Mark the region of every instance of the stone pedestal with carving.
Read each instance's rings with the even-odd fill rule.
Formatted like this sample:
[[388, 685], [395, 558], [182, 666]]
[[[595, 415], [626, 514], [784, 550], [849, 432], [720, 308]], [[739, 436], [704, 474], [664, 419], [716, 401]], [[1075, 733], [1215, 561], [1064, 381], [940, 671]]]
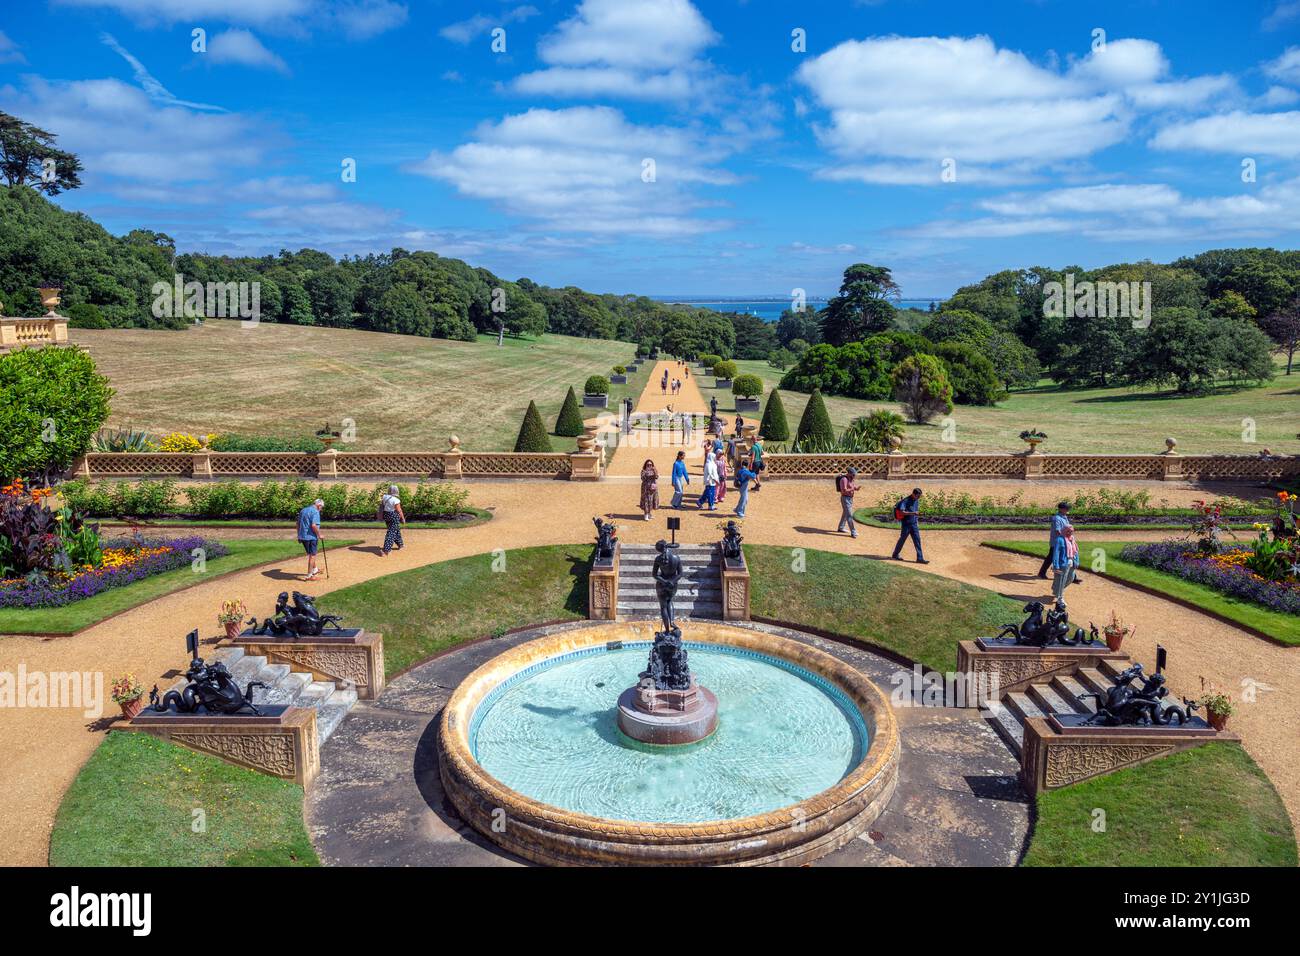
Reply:
[[1024, 465], [1024, 479], [1034, 479], [1043, 477], [1043, 465], [1045, 456], [1037, 451], [1036, 445], [1032, 445], [1030, 451], [1024, 454], [1022, 458]]
[[736, 561], [724, 557], [721, 564], [721, 583], [723, 620], [750, 620], [750, 574], [743, 560]]
[[1056, 789], [1119, 769], [1197, 746], [1210, 741], [1240, 741], [1239, 736], [1216, 731], [1204, 725], [1184, 727], [1141, 727], [1065, 726], [1053, 716], [1030, 718], [1025, 721], [1022, 755], [1022, 775], [1024, 786], [1031, 794]]
[[625, 690], [619, 697], [617, 720], [620, 731], [634, 741], [655, 745], [679, 745], [697, 742], [709, 736], [716, 730], [718, 722], [718, 703], [713, 693], [706, 688], [699, 686], [692, 674], [689, 687], [682, 690], [658, 690], [650, 678], [644, 678], [636, 685]]
[[337, 464], [337, 451], [331, 448], [328, 448], [317, 454], [317, 476], [322, 478], [329, 477], [337, 477], [338, 473]]
[[309, 786], [319, 771], [319, 752], [316, 709], [309, 707], [262, 707], [265, 716], [244, 715], [226, 716], [152, 713], [146, 710], [130, 721], [119, 721], [113, 729], [146, 733], [199, 752], [215, 756], [237, 765]]
[[359, 629], [347, 629], [312, 637], [256, 635], [246, 631], [232, 641], [224, 641], [219, 647], [238, 646], [249, 655], [265, 656], [270, 663], [288, 664], [295, 670], [311, 672], [314, 680], [333, 681], [337, 686], [354, 685], [358, 698], [370, 700], [377, 698], [385, 686], [383, 639], [381, 634], [371, 634]]
[[617, 540], [614, 545], [614, 554], [612, 559], [595, 559], [589, 575], [589, 606], [588, 619], [614, 621], [617, 613], [617, 601], [620, 546]]
[[[1059, 673], [1071, 673], [1078, 667], [1095, 667], [1103, 658], [1126, 663], [1127, 655], [1109, 650], [1104, 644], [1096, 646], [1054, 646], [1043, 648], [1028, 646], [985, 646], [982, 639], [959, 641], [957, 657], [957, 672], [970, 682], [969, 686], [982, 688], [999, 695], [1022, 690], [1031, 683], [1046, 680]], [[973, 695], [967, 695], [967, 706], [974, 707], [980, 703]]]

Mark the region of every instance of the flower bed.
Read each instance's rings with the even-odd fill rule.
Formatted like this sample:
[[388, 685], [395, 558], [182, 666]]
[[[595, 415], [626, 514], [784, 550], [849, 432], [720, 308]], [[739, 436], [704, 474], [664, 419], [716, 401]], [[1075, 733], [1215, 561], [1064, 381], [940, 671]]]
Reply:
[[1255, 603], [1269, 609], [1285, 613], [1300, 614], [1300, 581], [1293, 575], [1281, 580], [1270, 580], [1255, 573], [1244, 565], [1255, 554], [1252, 548], [1233, 545], [1220, 545], [1215, 552], [1203, 552], [1183, 541], [1163, 542], [1127, 545], [1119, 555], [1125, 561], [1154, 568], [1203, 585], [1228, 596]]
[[102, 563], [96, 567], [87, 565], [71, 574], [50, 574], [44, 578], [0, 580], [0, 608], [28, 608], [61, 607], [90, 597], [112, 588], [120, 588], [145, 578], [188, 566], [193, 561], [192, 550], [202, 548], [207, 559], [222, 557], [230, 552], [221, 544], [196, 535], [172, 539], [124, 539], [107, 542], [104, 546]]

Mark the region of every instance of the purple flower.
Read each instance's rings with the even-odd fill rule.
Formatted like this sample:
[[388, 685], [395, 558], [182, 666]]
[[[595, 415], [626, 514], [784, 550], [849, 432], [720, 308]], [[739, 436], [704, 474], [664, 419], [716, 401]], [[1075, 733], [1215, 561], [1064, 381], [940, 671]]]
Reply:
[[[1119, 555], [1122, 560], [1154, 568], [1202, 585], [1234, 598], [1258, 604], [1268, 609], [1285, 613], [1300, 614], [1300, 587], [1286, 582], [1268, 581], [1260, 578], [1245, 567], [1217, 563], [1209, 556], [1190, 551], [1186, 542], [1171, 541], [1146, 544], [1131, 544], [1124, 547]], [[1242, 549], [1232, 546], [1220, 546], [1216, 553], [1224, 554]]]

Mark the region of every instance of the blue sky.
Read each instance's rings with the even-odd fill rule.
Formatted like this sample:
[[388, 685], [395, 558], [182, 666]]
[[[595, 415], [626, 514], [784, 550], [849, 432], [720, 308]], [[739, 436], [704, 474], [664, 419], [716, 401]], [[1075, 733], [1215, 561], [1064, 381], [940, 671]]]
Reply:
[[[338, 254], [421, 248], [466, 259], [505, 276], [614, 292], [741, 295], [833, 292], [845, 265], [861, 260], [892, 267], [906, 297], [941, 295], [997, 269], [1169, 258], [1223, 245], [1296, 246], [1300, 216], [1300, 0], [970, 3], [917, 0], [766, 2], [651, 0], [477, 3], [352, 0], [37, 0], [0, 11], [0, 108], [47, 127], [84, 159], [84, 189], [57, 198], [120, 233], [140, 225], [173, 234], [181, 248], [247, 254], [310, 246]], [[345, 159], [356, 160], [356, 182], [342, 181]]]

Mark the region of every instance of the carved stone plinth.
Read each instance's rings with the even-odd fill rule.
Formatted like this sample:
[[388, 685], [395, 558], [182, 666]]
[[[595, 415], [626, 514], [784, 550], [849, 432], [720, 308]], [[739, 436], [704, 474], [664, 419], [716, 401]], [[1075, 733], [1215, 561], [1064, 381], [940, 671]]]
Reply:
[[706, 688], [699, 686], [692, 675], [688, 688], [681, 690], [658, 690], [649, 678], [644, 678], [636, 685], [625, 690], [619, 697], [617, 719], [620, 730], [633, 740], [654, 745], [677, 745], [697, 742], [709, 736], [716, 730], [718, 722], [718, 705], [715, 695]]
[[580, 481], [595, 481], [600, 479], [603, 456], [602, 452], [578, 452], [568, 454], [571, 467], [569, 480]]
[[316, 708], [289, 707], [285, 708], [264, 708], [266, 716], [241, 715], [230, 716], [142, 713], [130, 721], [119, 722], [113, 729], [143, 732], [197, 751], [219, 757], [231, 763], [274, 776], [291, 780], [305, 787], [309, 786], [319, 771], [319, 757]]
[[260, 635], [245, 632], [232, 641], [223, 641], [221, 647], [241, 647], [246, 654], [265, 656], [270, 663], [288, 664], [295, 670], [311, 672], [314, 680], [335, 682], [336, 686], [353, 685], [359, 699], [376, 699], [385, 686], [383, 643], [382, 634], [371, 634], [359, 629], [346, 629], [311, 637]]
[[1025, 720], [1022, 754], [1022, 776], [1025, 787], [1031, 794], [1056, 789], [1119, 769], [1197, 746], [1210, 741], [1241, 741], [1237, 735], [1214, 731], [1197, 720], [1198, 726], [1105, 727], [1101, 726], [1075, 727], [1064, 726], [1054, 717], [1038, 717]]
[[[1127, 654], [1111, 651], [1105, 646], [1053, 646], [1042, 648], [1027, 646], [981, 646], [979, 641], [966, 640], [958, 642], [957, 671], [970, 682], [969, 686], [982, 688], [998, 696], [1009, 692], [1022, 690], [1031, 683], [1047, 680], [1057, 673], [1070, 673], [1077, 667], [1095, 667], [1104, 659], [1127, 663]], [[980, 701], [967, 694], [966, 705], [972, 707], [979, 706]]]
[[723, 558], [721, 570], [721, 580], [723, 620], [750, 620], [750, 574], [743, 561], [734, 561]]
[[589, 587], [588, 618], [594, 620], [615, 620], [617, 612], [617, 602], [620, 548], [620, 544], [616, 541], [614, 545], [614, 558], [605, 561], [595, 560], [589, 574]]

